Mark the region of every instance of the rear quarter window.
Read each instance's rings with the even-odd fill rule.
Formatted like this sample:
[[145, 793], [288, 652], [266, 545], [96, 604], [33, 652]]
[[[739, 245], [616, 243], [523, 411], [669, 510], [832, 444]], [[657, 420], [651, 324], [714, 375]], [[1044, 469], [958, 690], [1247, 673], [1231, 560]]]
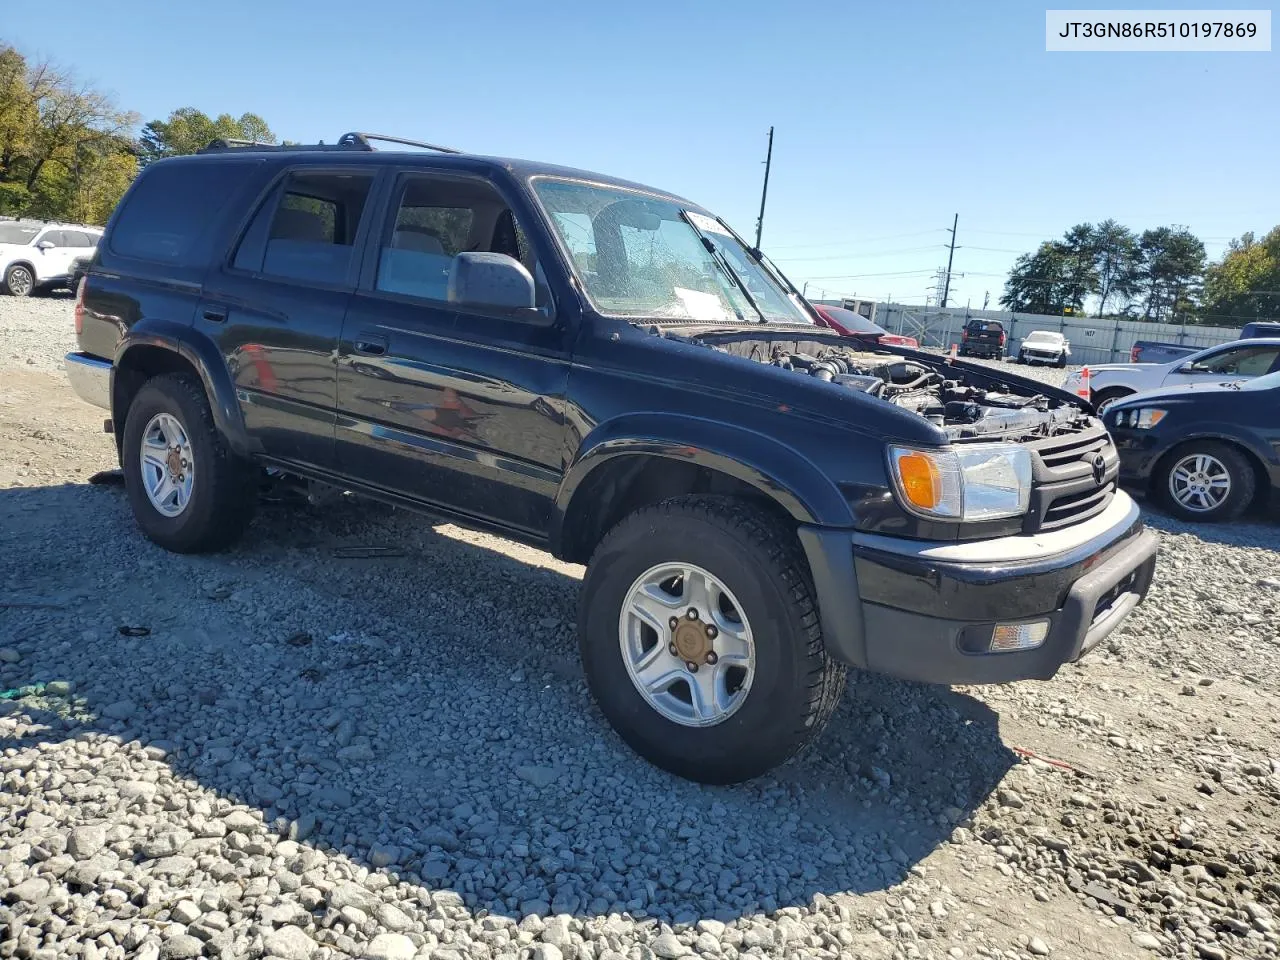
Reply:
[[217, 219], [230, 205], [257, 166], [256, 162], [233, 161], [227, 162], [160, 164], [145, 170], [125, 199], [112, 224], [108, 247], [114, 254], [135, 259], [188, 267], [200, 266], [208, 260], [207, 243]]

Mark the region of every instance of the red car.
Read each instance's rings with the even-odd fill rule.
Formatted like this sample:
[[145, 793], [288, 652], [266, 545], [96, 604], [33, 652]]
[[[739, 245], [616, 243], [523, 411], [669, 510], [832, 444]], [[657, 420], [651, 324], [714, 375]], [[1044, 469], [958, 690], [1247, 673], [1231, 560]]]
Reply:
[[844, 336], [867, 335], [878, 335], [878, 342], [887, 345], [894, 345], [918, 349], [919, 345], [916, 338], [893, 334], [859, 314], [844, 308], [825, 305], [811, 304], [825, 325]]

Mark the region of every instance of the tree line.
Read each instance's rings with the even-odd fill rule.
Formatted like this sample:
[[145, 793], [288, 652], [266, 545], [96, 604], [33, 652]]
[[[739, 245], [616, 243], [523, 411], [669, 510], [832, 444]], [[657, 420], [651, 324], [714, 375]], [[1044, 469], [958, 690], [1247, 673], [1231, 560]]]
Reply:
[[1068, 229], [1060, 240], [1043, 241], [1036, 250], [1017, 257], [999, 302], [1009, 310], [1054, 315], [1084, 315], [1087, 301], [1095, 317], [1110, 316], [1147, 321], [1231, 326], [1258, 319], [1280, 318], [1280, 226], [1258, 239], [1250, 232], [1232, 241], [1220, 261], [1209, 262], [1203, 242], [1184, 226], [1162, 226], [1138, 233], [1111, 218], [1098, 224], [1082, 223]]
[[112, 95], [79, 80], [75, 74], [49, 61], [31, 61], [15, 47], [0, 42], [0, 216], [18, 216], [102, 225], [141, 167], [155, 159], [193, 153], [219, 138], [235, 138], [275, 144], [277, 139], [265, 121], [255, 114], [209, 116], [192, 107], [177, 108], [166, 119], [152, 121], [139, 128], [141, 116], [122, 107]]

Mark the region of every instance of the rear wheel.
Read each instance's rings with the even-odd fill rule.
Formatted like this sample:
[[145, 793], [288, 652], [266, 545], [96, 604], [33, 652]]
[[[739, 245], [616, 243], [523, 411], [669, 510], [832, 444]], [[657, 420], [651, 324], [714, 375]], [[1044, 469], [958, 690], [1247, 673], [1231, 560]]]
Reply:
[[610, 531], [594, 553], [583, 584], [579, 617], [579, 639], [588, 684], [603, 713], [623, 739], [650, 762], [685, 778], [716, 784], [739, 782], [760, 775], [795, 755], [823, 729], [840, 699], [845, 671], [825, 651], [812, 584], [794, 532], [742, 500], [692, 496], [669, 500], [633, 513]]
[[6, 291], [15, 297], [25, 297], [31, 295], [35, 288], [35, 279], [33, 273], [28, 267], [21, 265], [13, 265], [5, 273], [4, 279]]
[[1057, 368], [1065, 368], [1066, 364], [1066, 358], [1065, 354], [1060, 354], [1057, 359], [1056, 364]]
[[190, 375], [170, 374], [151, 379], [138, 392], [129, 408], [124, 431], [122, 463], [125, 484], [136, 522], [148, 538], [168, 550], [183, 553], [213, 551], [227, 546], [240, 536], [251, 518], [256, 504], [256, 469], [230, 452], [216, 428], [200, 380]]
[[1225, 521], [1237, 518], [1253, 501], [1256, 491], [1256, 477], [1251, 465], [1237, 449], [1217, 441], [1197, 441], [1180, 448], [1163, 460], [1153, 477], [1157, 492], [1167, 509], [1181, 519], [1193, 521]]
[[1121, 387], [1115, 387], [1092, 392], [1092, 400], [1096, 410], [1100, 414], [1117, 401], [1134, 393], [1134, 391]]

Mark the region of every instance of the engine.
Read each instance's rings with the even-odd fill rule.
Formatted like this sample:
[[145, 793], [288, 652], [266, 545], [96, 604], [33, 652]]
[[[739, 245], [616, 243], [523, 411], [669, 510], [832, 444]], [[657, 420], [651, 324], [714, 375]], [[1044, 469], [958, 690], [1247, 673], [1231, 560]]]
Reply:
[[931, 366], [895, 355], [831, 349], [816, 355], [792, 352], [779, 348], [770, 356], [769, 364], [868, 394], [918, 414], [944, 429], [953, 440], [991, 436], [1016, 439], [1050, 436], [1067, 429], [1074, 429], [1083, 412], [1041, 395], [1028, 396], [966, 384], [962, 379], [951, 379]]

